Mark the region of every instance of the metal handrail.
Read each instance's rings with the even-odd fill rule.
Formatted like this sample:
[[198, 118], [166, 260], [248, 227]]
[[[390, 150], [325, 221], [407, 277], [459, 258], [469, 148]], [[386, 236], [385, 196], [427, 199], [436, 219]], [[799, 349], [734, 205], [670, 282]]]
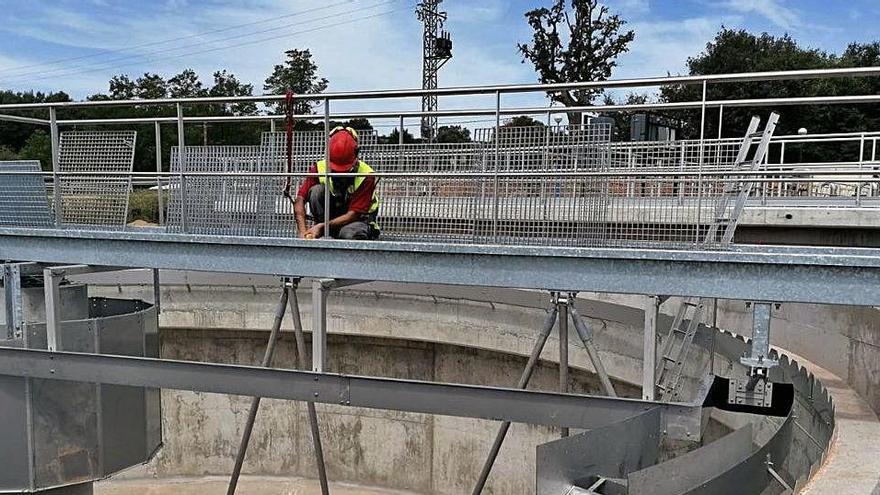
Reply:
[[[550, 92], [570, 90], [647, 87], [674, 85], [691, 85], [709, 83], [758, 82], [774, 80], [791, 80], [848, 77], [865, 77], [880, 76], [880, 67], [863, 67], [857, 68], [816, 69], [804, 70], [753, 72], [691, 76], [674, 76], [547, 84], [525, 84], [469, 86], [428, 89], [402, 89], [343, 92], [302, 95], [294, 95], [294, 99], [299, 101], [365, 99], [408, 98], [433, 95], [440, 96], [456, 96], [501, 94], [531, 92]], [[102, 100], [67, 102], [8, 104], [0, 105], [0, 110], [45, 108], [160, 105], [255, 102], [260, 103], [279, 102], [284, 100], [285, 95], [257, 95], [249, 96], [175, 98], [149, 100]]]

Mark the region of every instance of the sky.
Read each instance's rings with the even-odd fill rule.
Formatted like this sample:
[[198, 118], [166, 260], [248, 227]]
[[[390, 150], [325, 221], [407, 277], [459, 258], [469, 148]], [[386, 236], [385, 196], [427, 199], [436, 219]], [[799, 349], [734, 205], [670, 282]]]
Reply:
[[[17, 90], [66, 91], [76, 99], [107, 90], [107, 82], [114, 74], [127, 74], [134, 78], [148, 71], [168, 77], [192, 67], [206, 84], [215, 70], [226, 69], [261, 92], [263, 81], [288, 48], [310, 48], [323, 76], [330, 80], [329, 91], [412, 88], [421, 86], [421, 26], [414, 13], [414, 0], [163, 0], [141, 1], [99, 0], [0, 0], [0, 88]], [[880, 17], [880, 3], [875, 0], [606, 0], [607, 5], [626, 20], [637, 35], [630, 51], [621, 57], [614, 78], [648, 77], [686, 72], [686, 58], [698, 54], [722, 26], [779, 35], [787, 32], [803, 45], [838, 53], [851, 41], [868, 42], [878, 39], [873, 21]], [[522, 14], [532, 8], [549, 5], [551, 0], [445, 0], [441, 6], [449, 14], [445, 27], [452, 35], [454, 56], [440, 72], [440, 86], [537, 82], [532, 66], [522, 63], [515, 44], [529, 41], [532, 33]], [[332, 110], [418, 109], [418, 100], [342, 103]], [[441, 99], [441, 108], [492, 107], [494, 99]], [[542, 94], [506, 97], [505, 105], [547, 105]]]

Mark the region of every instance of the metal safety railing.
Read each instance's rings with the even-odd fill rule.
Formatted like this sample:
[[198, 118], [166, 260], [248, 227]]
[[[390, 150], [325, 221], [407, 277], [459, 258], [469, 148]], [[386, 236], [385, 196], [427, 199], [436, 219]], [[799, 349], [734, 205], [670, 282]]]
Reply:
[[[48, 212], [56, 227], [87, 226], [126, 228], [117, 207], [135, 182], [147, 181], [158, 185], [159, 207], [167, 203], [168, 213], [162, 226], [171, 232], [225, 235], [295, 236], [290, 205], [278, 192], [289, 177], [303, 178], [309, 165], [327, 153], [325, 144], [332, 120], [357, 117], [395, 120], [402, 132], [406, 118], [494, 115], [495, 127], [475, 130], [473, 142], [452, 144], [401, 142], [380, 144], [375, 134], [364, 133], [361, 156], [375, 166], [383, 202], [380, 212], [384, 238], [423, 241], [514, 244], [603, 245], [712, 245], [703, 238], [711, 227], [719, 202], [730, 195], [724, 184], [758, 184], [749, 190], [749, 202], [767, 203], [772, 198], [831, 199], [862, 207], [879, 192], [875, 178], [877, 134], [819, 135], [811, 141], [795, 135], [773, 139], [760, 175], [746, 175], [735, 164], [742, 139], [706, 139], [706, 111], [718, 108], [720, 123], [724, 108], [799, 105], [854, 105], [880, 102], [880, 95], [800, 97], [733, 100], [707, 100], [707, 85], [793, 79], [880, 76], [880, 67], [638, 79], [544, 85], [513, 85], [295, 95], [294, 100], [322, 102], [319, 114], [293, 115], [294, 120], [324, 121], [324, 131], [295, 134], [293, 171], [286, 170], [286, 139], [284, 133], [264, 133], [261, 142], [246, 146], [188, 146], [183, 130], [190, 123], [278, 121], [285, 115], [185, 116], [186, 105], [247, 102], [276, 103], [285, 99], [282, 95], [0, 105], [0, 112], [49, 110], [48, 120], [0, 113], [0, 120], [48, 125], [52, 134], [53, 155]], [[610, 143], [610, 128], [599, 124], [580, 127], [502, 127], [502, 115], [548, 115], [552, 113], [700, 109], [700, 140], [640, 143]], [[503, 95], [597, 88], [653, 87], [672, 84], [702, 86], [702, 99], [688, 102], [554, 108], [503, 106]], [[124, 126], [154, 124], [157, 151], [162, 149], [160, 125], [177, 124], [178, 138], [165, 173], [163, 157], [156, 153], [156, 173], [132, 173], [129, 155], [113, 148], [124, 133], [92, 132], [89, 142], [106, 141], [96, 153], [78, 152], [87, 159], [71, 162], [68, 134], [58, 130], [71, 125]], [[485, 95], [494, 99], [494, 108], [468, 108], [438, 111], [383, 111], [331, 112], [331, 102], [416, 97], [428, 94], [444, 97]], [[58, 112], [80, 107], [174, 105], [178, 116], [93, 119], [58, 119]], [[793, 148], [820, 141], [824, 147], [835, 141], [860, 148], [857, 159], [820, 163], [793, 163]], [[38, 191], [21, 180], [0, 185], [23, 197]], [[0, 173], [4, 179], [37, 172], [6, 167]], [[0, 218], [0, 226], [17, 225], [14, 220]]]

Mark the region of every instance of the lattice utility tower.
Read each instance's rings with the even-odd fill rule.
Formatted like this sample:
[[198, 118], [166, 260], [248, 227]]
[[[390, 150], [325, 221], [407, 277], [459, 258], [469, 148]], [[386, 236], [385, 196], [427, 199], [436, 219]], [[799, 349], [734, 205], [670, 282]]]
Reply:
[[[436, 89], [438, 85], [438, 71], [452, 56], [452, 43], [449, 33], [443, 30], [443, 24], [447, 18], [447, 13], [438, 11], [439, 5], [444, 0], [425, 0], [418, 4], [416, 11], [419, 20], [424, 23], [423, 40], [423, 89]], [[438, 121], [437, 116], [423, 116], [421, 123], [421, 134], [424, 140], [433, 141], [436, 134]], [[422, 105], [422, 111], [433, 111], [437, 109], [438, 103], [437, 95], [423, 96]]]

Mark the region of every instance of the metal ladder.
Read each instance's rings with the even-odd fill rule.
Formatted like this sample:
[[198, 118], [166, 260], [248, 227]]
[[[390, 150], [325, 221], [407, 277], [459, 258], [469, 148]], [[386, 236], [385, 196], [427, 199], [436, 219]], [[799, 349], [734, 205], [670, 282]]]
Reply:
[[[692, 344], [708, 301], [703, 298], [689, 297], [683, 300], [668, 332], [663, 340], [662, 353], [657, 365], [656, 382], [660, 400], [668, 402], [679, 398], [680, 384], [684, 366], [691, 352]], [[714, 219], [704, 238], [704, 245], [717, 243], [723, 246], [730, 245], [739, 219], [754, 183], [751, 179], [737, 182], [726, 182], [723, 188], [723, 193], [716, 204]], [[732, 171], [755, 171], [759, 169], [766, 156], [770, 141], [775, 131], [780, 116], [775, 112], [770, 115], [763, 131], [757, 131], [761, 119], [755, 115], [752, 119], [732, 167]], [[757, 148], [752, 158], [748, 158], [749, 152], [757, 139]]]

